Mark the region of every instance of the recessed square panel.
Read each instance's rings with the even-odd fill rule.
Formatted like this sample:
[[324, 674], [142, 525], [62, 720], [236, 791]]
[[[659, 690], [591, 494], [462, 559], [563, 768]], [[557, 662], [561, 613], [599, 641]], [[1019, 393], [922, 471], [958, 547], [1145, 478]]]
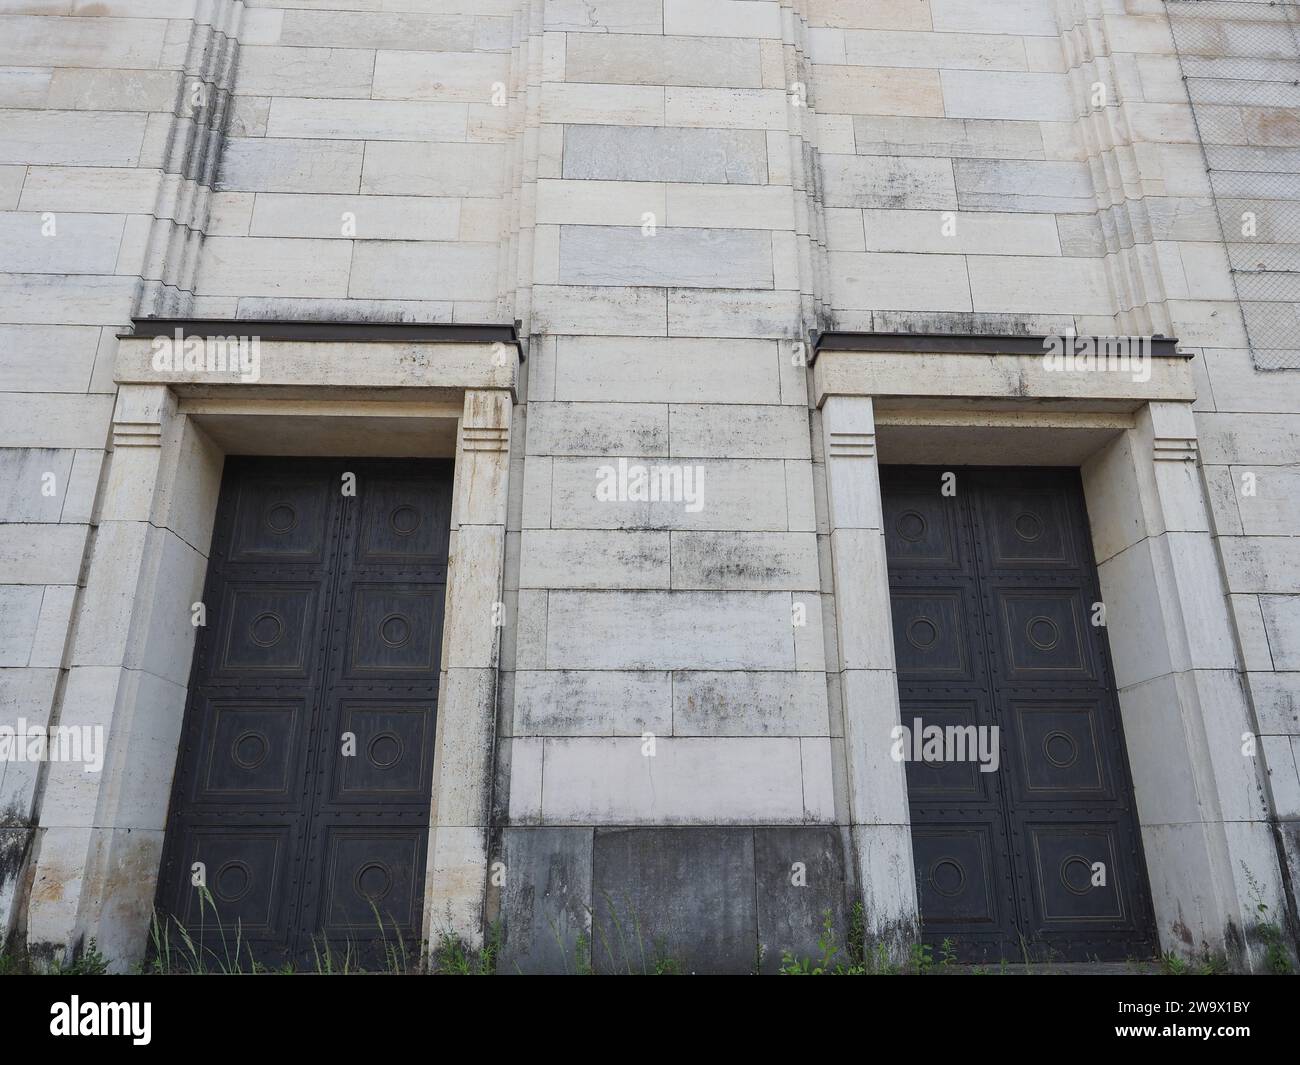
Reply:
[[960, 507], [955, 498], [942, 496], [937, 476], [924, 488], [891, 488], [883, 497], [884, 529], [887, 553], [891, 567], [907, 569], [914, 568], [956, 569], [960, 556], [957, 517]]
[[239, 563], [294, 563], [315, 564], [323, 561], [329, 516], [332, 510], [328, 484], [320, 477], [270, 476], [247, 477], [239, 483], [228, 561]]
[[970, 678], [972, 657], [960, 591], [936, 591], [892, 590], [891, 599], [895, 652], [899, 676], [914, 680], [922, 677], [964, 680]]
[[354, 737], [354, 754], [344, 755], [342, 743], [330, 745], [336, 765], [332, 778], [335, 800], [416, 799], [426, 792], [431, 743], [435, 722], [436, 703], [428, 700], [390, 701], [346, 700], [340, 708], [340, 730]]
[[1112, 923], [1126, 918], [1121, 886], [1125, 872], [1117, 866], [1116, 827], [1112, 824], [1083, 825], [1031, 824], [1025, 827], [1029, 840], [1032, 879], [1035, 887], [1035, 901], [1045, 923]]
[[914, 825], [912, 830], [913, 848], [920, 908], [927, 925], [955, 922], [966, 924], [996, 923], [998, 902], [996, 896], [998, 878], [994, 876], [992, 853], [992, 829], [988, 824], [971, 823], [940, 826]]
[[201, 743], [200, 766], [193, 798], [196, 803], [222, 802], [295, 803], [301, 798], [301, 788], [295, 787], [303, 739], [305, 708], [302, 700], [265, 700], [220, 696], [208, 700]]
[[[994, 784], [991, 772], [981, 772], [980, 756], [991, 752], [996, 761], [990, 760], [989, 765], [1000, 765], [1000, 756], [987, 714], [981, 713], [976, 700], [926, 700], [908, 699], [901, 706], [901, 725], [909, 731], [896, 742], [904, 745], [901, 749], [906, 756], [906, 775], [909, 796], [928, 801], [988, 800]], [[931, 729], [939, 729], [943, 738], [939, 758], [927, 757], [937, 752], [925, 745]]]
[[317, 623], [318, 593], [316, 585], [232, 583], [228, 585], [220, 613], [224, 623], [217, 670], [227, 674], [257, 674], [269, 677], [300, 678], [305, 676], [310, 652], [310, 637]]
[[1102, 727], [1098, 700], [1032, 700], [1016, 699], [1011, 704], [1012, 735], [1009, 739], [1019, 762], [1019, 787], [1028, 801], [1096, 799], [1109, 797], [1110, 790], [1101, 755]]
[[379, 936], [381, 918], [385, 933], [392, 937], [394, 926], [407, 935], [414, 930], [419, 906], [416, 889], [422, 878], [423, 842], [428, 830], [425, 825], [413, 825], [408, 828], [329, 827], [326, 832], [322, 915], [326, 933], [330, 935], [352, 933], [362, 936]]
[[450, 527], [449, 498], [444, 481], [423, 481], [411, 479], [378, 479], [364, 481], [360, 496], [361, 513], [357, 549], [359, 562], [368, 563], [419, 562], [444, 564], [448, 553]]
[[[289, 825], [247, 827], [199, 826], [190, 829], [180, 853], [185, 856], [185, 874], [178, 878], [181, 896], [174, 901], [176, 915], [193, 931], [201, 925], [224, 928], [232, 941], [237, 926], [245, 936], [268, 937], [282, 935], [292, 857]], [[201, 877], [211, 898], [205, 900], [192, 882], [197, 873], [195, 863], [201, 863]]]
[[418, 586], [371, 584], [356, 586], [353, 590], [347, 663], [347, 674], [355, 677], [389, 672], [430, 674], [437, 670], [444, 592], [442, 586]]
[[1084, 606], [1078, 593], [1074, 589], [1031, 591], [1018, 591], [995, 587], [993, 594], [998, 606], [998, 617], [1003, 629], [1000, 644], [1008, 660], [1007, 667], [1008, 679], [1022, 683], [1030, 683], [1040, 679], [1090, 679], [1094, 677], [1093, 657], [1089, 644], [1090, 635], [1085, 628]]
[[1066, 498], [1060, 489], [1006, 486], [983, 495], [981, 512], [991, 563], [995, 568], [1032, 567], [1071, 568], [1079, 564], [1072, 517]]

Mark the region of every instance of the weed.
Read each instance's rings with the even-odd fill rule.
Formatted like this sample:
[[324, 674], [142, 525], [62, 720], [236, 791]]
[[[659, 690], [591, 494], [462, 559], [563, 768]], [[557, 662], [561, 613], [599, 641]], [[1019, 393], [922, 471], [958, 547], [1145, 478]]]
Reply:
[[1265, 947], [1264, 968], [1269, 974], [1284, 975], [1292, 973], [1294, 968], [1283, 929], [1276, 919], [1271, 916], [1270, 906], [1263, 901], [1262, 890], [1257, 879], [1243, 863], [1243, 870], [1249, 884], [1251, 897], [1254, 902], [1257, 916], [1255, 924], [1251, 931]]
[[99, 950], [96, 942], [92, 937], [82, 949], [75, 951], [70, 961], [56, 961], [35, 956], [24, 945], [6, 941], [0, 942], [0, 975], [104, 975], [108, 969], [108, 961]]
[[469, 947], [462, 938], [449, 930], [440, 933], [438, 944], [433, 953], [433, 973], [443, 975], [495, 975], [502, 937], [502, 927], [499, 921], [489, 926], [482, 946], [475, 950]]
[[[800, 959], [788, 950], [782, 953], [782, 964], [779, 971], [782, 975], [865, 975], [867, 971], [865, 964], [860, 959], [855, 961], [853, 957], [854, 948], [851, 944], [846, 952], [848, 958], [847, 963], [835, 961], [842, 952], [837, 942], [831, 909], [823, 911], [822, 930], [817, 942], [820, 955], [818, 959]], [[850, 921], [850, 937], [854, 936], [852, 915]], [[862, 950], [860, 945], [855, 949]]]

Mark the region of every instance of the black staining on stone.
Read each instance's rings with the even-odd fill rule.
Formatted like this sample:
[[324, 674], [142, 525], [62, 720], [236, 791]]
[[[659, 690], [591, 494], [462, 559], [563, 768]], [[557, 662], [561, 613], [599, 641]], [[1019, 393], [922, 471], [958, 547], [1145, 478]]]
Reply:
[[35, 835], [35, 829], [28, 814], [14, 802], [0, 814], [0, 890], [17, 881], [25, 863]]
[[63, 945], [48, 941], [39, 941], [26, 944], [24, 952], [31, 971], [36, 972], [46, 972], [59, 969], [68, 953]]
[[846, 893], [844, 855], [840, 830], [832, 826], [774, 826], [754, 828], [757, 914], [761, 973], [777, 973], [785, 951], [797, 958], [819, 958], [822, 953], [818, 943], [828, 913], [839, 952], [834, 958], [835, 963], [850, 964], [848, 940], [849, 926], [849, 904]]
[[[1229, 967], [1235, 971], [1243, 971], [1246, 967], [1248, 953], [1246, 939], [1241, 930], [1234, 922], [1229, 921], [1225, 927], [1223, 932], [1224, 952], [1227, 957]], [[1207, 953], [1209, 948], [1204, 948]]]
[[595, 835], [593, 886], [593, 967], [598, 974], [654, 973], [663, 970], [707, 974], [753, 972], [757, 951], [757, 928], [753, 828], [742, 827], [597, 828]]
[[[505, 873], [500, 887], [489, 886], [487, 922], [502, 921], [504, 939], [498, 973], [719, 974], [775, 973], [785, 958], [820, 960], [827, 917], [836, 948], [831, 965], [905, 964], [922, 934], [917, 919], [880, 920], [854, 907], [859, 898], [843, 827], [816, 825], [760, 826], [507, 827], [494, 834], [490, 865]], [[1194, 944], [1180, 921], [1189, 954]]]
[[593, 833], [591, 828], [506, 828], [501, 834], [501, 846], [494, 849], [504, 866], [504, 882], [500, 888], [500, 915], [503, 925], [504, 941], [497, 971], [501, 974], [530, 973], [582, 974], [588, 966], [591, 916]]

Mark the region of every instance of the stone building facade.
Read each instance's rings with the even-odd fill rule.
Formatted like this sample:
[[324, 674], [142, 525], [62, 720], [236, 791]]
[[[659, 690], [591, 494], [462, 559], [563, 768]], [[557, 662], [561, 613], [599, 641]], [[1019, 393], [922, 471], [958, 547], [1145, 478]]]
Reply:
[[[217, 903], [273, 943], [329, 923], [335, 888], [379, 900], [402, 875], [416, 902], [398, 923], [425, 939], [502, 932], [509, 971], [625, 970], [664, 950], [696, 970], [748, 971], [812, 949], [827, 909], [842, 935], [860, 902], [866, 942], [896, 955], [951, 920], [1028, 937], [1055, 926], [1069, 958], [1218, 954], [1247, 969], [1293, 948], [1300, 858], [1300, 354], [1252, 335], [1251, 313], [1295, 332], [1300, 153], [1293, 4], [1222, 3], [1200, 45], [1177, 39], [1180, 0], [0, 0], [0, 722], [82, 730], [103, 766], [56, 758], [0, 760], [0, 931], [42, 953], [96, 946], [123, 970], [145, 956], [151, 915], [203, 854]], [[435, 570], [442, 583], [423, 632], [437, 652], [407, 805], [419, 831], [385, 827], [392, 854], [357, 867], [318, 846], [348, 789], [300, 749], [333, 751], [324, 661], [299, 648], [302, 718], [270, 741], [245, 719], [232, 755], [268, 741], [296, 805], [265, 859], [269, 800], [239, 790], [203, 845], [185, 834], [215, 793], [213, 699], [250, 700], [235, 654], [239, 601], [204, 592], [270, 580], [269, 568], [240, 571], [239, 469], [273, 494], [302, 474], [301, 456], [360, 482], [360, 507], [439, 469], [448, 488], [406, 527], [392, 509], [394, 536], [438, 518], [428, 566], [400, 567], [404, 546], [349, 503], [321, 503], [323, 603], [301, 632], [344, 615], [339, 686], [372, 672], [368, 697], [416, 698], [397, 606], [380, 620], [376, 659], [349, 626], [370, 607], [333, 591], [371, 556], [397, 560], [402, 596]], [[1068, 551], [1015, 558], [1074, 565], [1066, 615], [1028, 620], [1035, 655], [1035, 625], [1079, 622], [1076, 650], [1095, 692], [1053, 687], [1074, 667], [1045, 659], [1034, 698], [1085, 709], [1037, 739], [1058, 769], [1094, 743], [1096, 781], [1075, 779], [1061, 817], [1041, 812], [1025, 723], [997, 693], [1014, 670], [974, 598], [1038, 586], [970, 562], [939, 621], [902, 614], [907, 522], [967, 521], [951, 540], [997, 556], [1001, 520], [1029, 544], [1024, 498], [1049, 499], [1041, 467], [1060, 477]], [[991, 805], [977, 816], [935, 799], [893, 748], [909, 710], [970, 699], [978, 722], [1004, 721], [1002, 784], [971, 777]], [[916, 621], [989, 626], [959, 687], [909, 664]], [[1050, 365], [1043, 352], [1090, 337], [1152, 338], [1141, 373]], [[1275, 182], [1264, 198], [1207, 174], [1209, 120]], [[256, 339], [255, 367], [159, 358], [222, 335]], [[1076, 862], [1113, 866], [1099, 895], [1070, 880]], [[1244, 62], [1266, 65], [1279, 93], [1250, 96]], [[282, 675], [254, 709], [300, 698]], [[301, 517], [266, 495], [277, 536]], [[1280, 289], [1244, 289], [1256, 257]], [[640, 495], [638, 477], [664, 473], [662, 499]], [[365, 817], [397, 817], [372, 786]], [[1101, 798], [1129, 832], [1097, 828]]]

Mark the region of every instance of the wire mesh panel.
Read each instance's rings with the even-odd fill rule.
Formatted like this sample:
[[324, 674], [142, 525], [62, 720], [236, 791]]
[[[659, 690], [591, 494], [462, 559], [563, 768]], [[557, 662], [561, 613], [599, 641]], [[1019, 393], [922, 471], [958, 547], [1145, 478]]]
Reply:
[[1254, 363], [1258, 369], [1300, 369], [1300, 5], [1292, 0], [1165, 0], [1181, 70], [1189, 95]]

